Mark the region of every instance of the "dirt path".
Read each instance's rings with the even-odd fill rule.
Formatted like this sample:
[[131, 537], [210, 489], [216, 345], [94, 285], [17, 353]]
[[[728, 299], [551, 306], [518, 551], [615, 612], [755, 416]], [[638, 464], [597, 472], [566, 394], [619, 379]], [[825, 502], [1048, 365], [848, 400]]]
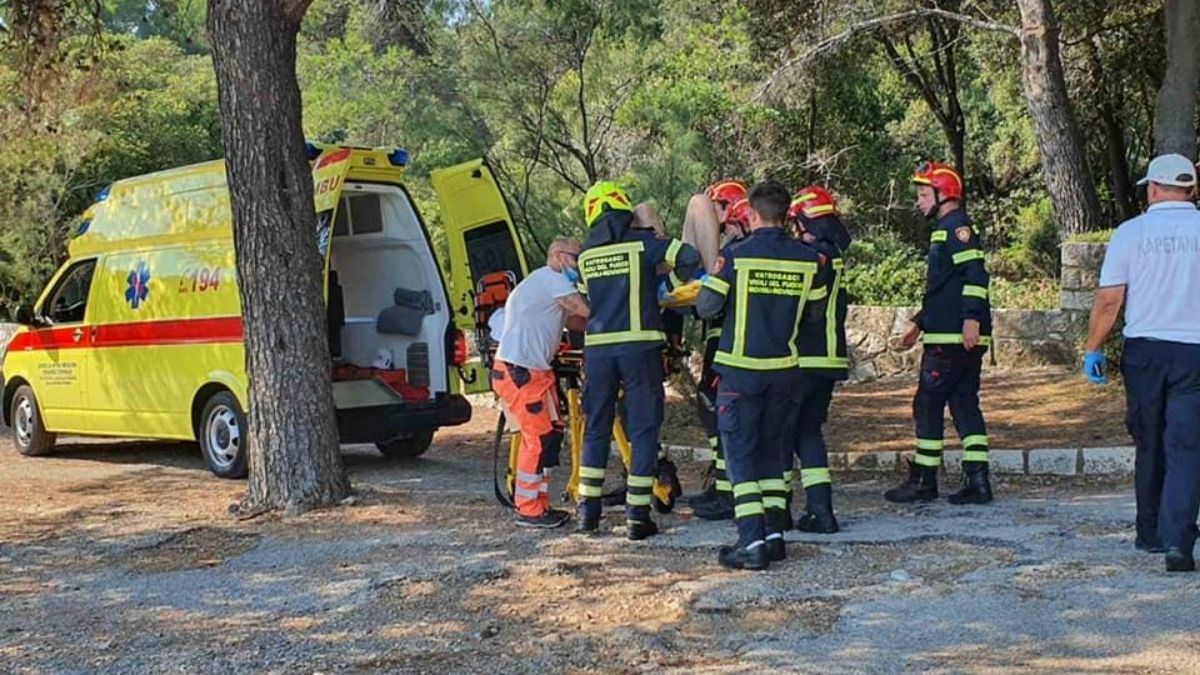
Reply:
[[580, 539], [563, 531], [540, 533], [514, 529], [492, 499], [485, 416], [471, 428], [441, 434], [427, 458], [405, 464], [389, 464], [368, 448], [349, 449], [348, 461], [360, 504], [286, 520], [233, 521], [225, 513], [243, 485], [214, 479], [187, 445], [87, 443], [69, 446], [57, 458], [27, 459], [0, 444], [0, 672], [530, 672], [1050, 672], [1054, 671], [1195, 672], [1200, 663], [1195, 614], [1200, 594], [1195, 575], [1166, 576], [1160, 557], [1135, 554], [1131, 546], [1131, 493], [1128, 486], [1086, 481], [1001, 483], [997, 505], [956, 509], [944, 504], [896, 509], [877, 497], [890, 477], [840, 476], [837, 498], [845, 532], [829, 539], [791, 534], [790, 560], [765, 574], [725, 572], [715, 564], [713, 548], [732, 537], [729, 524], [697, 521], [685, 513], [660, 518], [667, 534], [635, 545], [620, 537], [620, 512], [606, 515], [604, 536]]
[[[1124, 426], [1124, 394], [1117, 384], [1100, 387], [1088, 384], [1076, 371], [1057, 368], [1036, 368], [1021, 371], [996, 369], [985, 373], [981, 390], [981, 403], [988, 425], [988, 433], [993, 449], [1026, 449], [1068, 447], [1112, 447], [1132, 444]], [[897, 377], [865, 384], [839, 387], [835, 394], [826, 431], [831, 450], [847, 452], [911, 450], [913, 441], [912, 400], [916, 385], [915, 377]], [[704, 436], [697, 427], [696, 415], [691, 405], [681, 402], [668, 407], [668, 422], [664, 435], [667, 442], [702, 446], [706, 445]], [[947, 415], [946, 430], [948, 444], [957, 443], [954, 427]]]

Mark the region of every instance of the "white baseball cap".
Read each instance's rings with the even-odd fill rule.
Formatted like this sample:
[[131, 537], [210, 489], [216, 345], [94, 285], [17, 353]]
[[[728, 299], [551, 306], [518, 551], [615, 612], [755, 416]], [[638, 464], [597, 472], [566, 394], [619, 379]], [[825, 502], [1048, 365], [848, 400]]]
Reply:
[[1196, 168], [1192, 161], [1179, 154], [1164, 154], [1156, 157], [1150, 162], [1146, 176], [1138, 182], [1138, 185], [1144, 185], [1151, 182], [1161, 185], [1181, 187], [1192, 187], [1196, 185]]

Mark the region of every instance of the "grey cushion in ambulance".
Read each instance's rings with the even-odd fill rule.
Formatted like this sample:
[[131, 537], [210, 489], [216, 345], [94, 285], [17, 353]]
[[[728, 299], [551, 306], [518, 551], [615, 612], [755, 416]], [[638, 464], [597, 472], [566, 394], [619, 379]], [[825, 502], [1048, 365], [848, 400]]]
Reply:
[[376, 332], [387, 334], [396, 334], [414, 336], [420, 334], [424, 316], [433, 312], [433, 303], [431, 295], [428, 291], [414, 291], [397, 287], [393, 298], [397, 304], [381, 311], [377, 318]]

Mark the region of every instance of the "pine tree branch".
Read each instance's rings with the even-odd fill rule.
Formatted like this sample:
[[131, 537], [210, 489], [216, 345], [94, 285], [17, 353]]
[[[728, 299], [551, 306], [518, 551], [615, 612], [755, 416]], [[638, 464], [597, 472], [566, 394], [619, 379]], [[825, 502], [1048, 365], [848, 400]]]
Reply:
[[[839, 34], [825, 38], [809, 49], [789, 58], [761, 83], [751, 98], [752, 103], [764, 98], [778, 81], [784, 76], [806, 65], [817, 58], [840, 49], [853, 39], [864, 34], [873, 33], [890, 24], [906, 22], [925, 17], [936, 17], [965, 24], [979, 29], [1006, 34], [1013, 39], [1018, 39], [1020, 35], [1020, 28], [934, 7], [914, 9], [904, 12], [863, 21], [852, 25]], [[792, 47], [807, 41], [801, 36], [793, 40]]]

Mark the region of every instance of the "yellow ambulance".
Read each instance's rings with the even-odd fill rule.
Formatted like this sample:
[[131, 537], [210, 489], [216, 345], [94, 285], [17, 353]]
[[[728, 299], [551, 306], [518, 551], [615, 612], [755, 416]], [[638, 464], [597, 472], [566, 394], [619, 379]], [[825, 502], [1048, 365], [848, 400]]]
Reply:
[[[69, 245], [69, 257], [34, 304], [17, 308], [18, 328], [3, 357], [3, 417], [21, 454], [38, 455], [51, 451], [59, 434], [197, 440], [208, 467], [220, 477], [242, 477], [247, 473], [246, 432], [247, 387], [229, 197], [223, 160], [121, 180], [109, 187], [79, 221]], [[483, 276], [506, 271], [523, 278], [528, 268], [503, 197], [487, 164], [480, 160], [433, 172], [431, 181], [439, 201], [450, 257], [440, 266], [426, 226], [404, 185], [404, 150], [309, 146], [316, 204], [318, 252], [325, 258], [327, 322], [339, 429], [343, 443], [373, 443], [388, 457], [416, 457], [429, 447], [436, 428], [468, 422], [472, 409], [463, 394], [487, 391], [489, 379], [478, 361], [468, 361], [465, 334], [475, 328], [474, 288]]]

